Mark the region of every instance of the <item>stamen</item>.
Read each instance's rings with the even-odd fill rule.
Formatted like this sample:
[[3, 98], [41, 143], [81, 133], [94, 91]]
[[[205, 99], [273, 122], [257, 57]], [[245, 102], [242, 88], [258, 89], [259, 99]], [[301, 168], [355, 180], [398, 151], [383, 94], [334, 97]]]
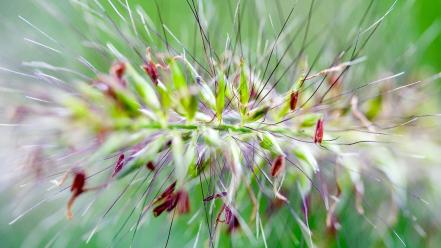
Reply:
[[320, 118], [317, 122], [315, 132], [314, 139], [314, 143], [318, 143], [321, 144], [323, 140], [324, 124], [324, 122], [322, 118]]
[[280, 155], [276, 157], [276, 158], [273, 162], [271, 168], [271, 176], [273, 177], [277, 177], [285, 168], [285, 157], [282, 155]]

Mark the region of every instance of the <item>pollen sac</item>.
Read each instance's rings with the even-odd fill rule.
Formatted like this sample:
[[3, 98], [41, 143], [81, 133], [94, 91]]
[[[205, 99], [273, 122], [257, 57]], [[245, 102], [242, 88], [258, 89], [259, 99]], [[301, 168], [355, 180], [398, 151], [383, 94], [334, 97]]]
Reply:
[[240, 226], [237, 216], [234, 214], [228, 206], [226, 206], [225, 209], [225, 221], [227, 225], [228, 223], [228, 230], [227, 228], [228, 233], [231, 233], [237, 230]]
[[176, 183], [176, 181], [174, 182], [166, 188], [164, 192], [154, 201], [157, 202], [158, 202], [166, 198], [167, 198], [172, 195], [175, 189]]
[[75, 176], [70, 190], [72, 191], [74, 195], [78, 195], [84, 192], [84, 188], [86, 179], [86, 175], [84, 171], [80, 170], [80, 171], [75, 172]]
[[180, 190], [177, 192], [173, 192], [175, 188], [176, 182], [167, 188], [155, 202], [155, 203], [162, 202], [154, 208], [153, 211], [154, 216], [157, 217], [165, 211], [170, 212], [176, 208], [178, 214], [187, 214], [190, 210], [190, 203], [189, 196], [188, 192], [184, 190]]
[[143, 66], [143, 68], [150, 78], [155, 85], [157, 85], [158, 84], [159, 74], [156, 66], [153, 61], [149, 60], [151, 61], [145, 63]]
[[177, 196], [174, 192], [176, 185], [176, 181], [175, 181], [165, 189], [163, 193], [154, 201], [154, 204], [160, 203], [153, 209], [153, 213], [155, 217], [159, 216], [160, 215], [165, 211], [169, 212], [175, 208], [177, 204]]
[[153, 171], [155, 170], [155, 166], [153, 162], [152, 161], [148, 161], [150, 162], [147, 162], [146, 167], [148, 170]]
[[114, 172], [113, 170], [112, 177], [113, 177], [118, 173], [120, 172], [123, 167], [125, 162], [124, 158], [125, 160], [124, 154], [121, 154], [118, 159], [114, 168]]
[[164, 202], [153, 209], [153, 213], [155, 217], [158, 217], [160, 215], [169, 208], [171, 203], [170, 204], [171, 200], [170, 202], [171, 199], [166, 199], [168, 200]]
[[165, 211], [169, 212], [171, 211], [177, 206], [178, 200], [177, 194], [169, 194], [171, 195], [167, 195], [163, 200], [162, 203], [158, 205], [153, 209], [153, 213], [155, 217], [157, 217], [163, 213]]
[[324, 122], [322, 118], [320, 118], [317, 122], [315, 132], [314, 139], [314, 143], [316, 143], [321, 144], [323, 140], [324, 124]]
[[291, 91], [290, 98], [290, 110], [293, 111], [295, 110], [297, 105], [299, 96], [299, 92], [297, 91], [293, 91], [292, 93]]
[[67, 207], [67, 217], [69, 220], [73, 218], [73, 213], [72, 208], [75, 201], [78, 197], [80, 195], [85, 192], [84, 186], [85, 186], [86, 179], [86, 175], [84, 171], [80, 170], [74, 172], [75, 176], [72, 184], [70, 189], [72, 193], [70, 199], [68, 200]]
[[[225, 204], [223, 204], [218, 214], [216, 221], [218, 223], [224, 223], [228, 225], [227, 233], [231, 233], [237, 230], [240, 226], [240, 224], [236, 215], [231, 211], [230, 207]], [[221, 217], [223, 213], [224, 217], [224, 218], [222, 221]]]
[[271, 176], [273, 177], [277, 177], [285, 168], [285, 157], [282, 155], [280, 155], [276, 157], [276, 158], [273, 162], [271, 168]]

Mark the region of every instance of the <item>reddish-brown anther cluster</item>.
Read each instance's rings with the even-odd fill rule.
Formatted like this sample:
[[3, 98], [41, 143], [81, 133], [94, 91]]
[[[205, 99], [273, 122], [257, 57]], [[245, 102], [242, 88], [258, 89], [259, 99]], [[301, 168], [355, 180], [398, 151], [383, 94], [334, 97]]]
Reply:
[[118, 173], [120, 172], [123, 167], [125, 162], [125, 158], [124, 154], [121, 154], [118, 159], [115, 165], [114, 170], [112, 174], [112, 178], [113, 177]]
[[86, 191], [84, 187], [85, 187], [86, 179], [86, 175], [84, 171], [83, 170], [79, 170], [74, 172], [75, 175], [71, 187], [70, 191], [72, 192], [71, 197], [68, 202], [67, 207], [67, 216], [68, 220], [73, 218], [72, 208], [73, 204], [78, 196]]
[[323, 140], [324, 124], [324, 122], [322, 118], [320, 118], [317, 122], [315, 132], [314, 139], [314, 143], [316, 143], [321, 144]]
[[182, 189], [176, 192], [174, 192], [176, 186], [176, 182], [174, 182], [155, 200], [154, 204], [159, 204], [153, 209], [153, 213], [155, 217], [159, 216], [165, 211], [170, 212], [176, 208], [179, 214], [184, 214], [190, 212], [190, 202], [188, 192]]
[[293, 91], [292, 93], [291, 91], [290, 98], [290, 110], [293, 111], [295, 110], [297, 105], [299, 96], [299, 92], [297, 91]]
[[282, 155], [280, 155], [276, 157], [276, 158], [273, 162], [271, 167], [271, 171], [270, 172], [272, 177], [275, 177], [279, 175], [285, 168], [285, 157]]
[[155, 85], [159, 84], [158, 83], [159, 75], [157, 68], [157, 67], [153, 61], [151, 60], [150, 60], [144, 64], [143, 67], [143, 68], [150, 78]]

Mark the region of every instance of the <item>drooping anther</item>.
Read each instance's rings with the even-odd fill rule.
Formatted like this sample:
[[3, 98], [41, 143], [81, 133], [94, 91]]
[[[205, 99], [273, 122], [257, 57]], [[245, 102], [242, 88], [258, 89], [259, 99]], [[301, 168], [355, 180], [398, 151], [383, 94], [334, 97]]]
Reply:
[[278, 176], [285, 168], [285, 157], [282, 155], [278, 155], [273, 162], [271, 166], [271, 176], [274, 177]]
[[299, 96], [299, 92], [297, 91], [293, 91], [292, 93], [291, 91], [290, 98], [290, 110], [293, 111], [296, 109], [297, 104]]
[[72, 208], [75, 201], [77, 197], [86, 191], [84, 187], [85, 187], [86, 179], [86, 175], [84, 171], [82, 170], [76, 170], [78, 171], [74, 171], [74, 179], [71, 186], [70, 190], [71, 192], [71, 196], [67, 204], [67, 217], [69, 220], [73, 218]]
[[317, 122], [315, 132], [314, 139], [314, 143], [316, 143], [321, 144], [323, 140], [324, 124], [324, 122], [322, 118], [320, 118]]

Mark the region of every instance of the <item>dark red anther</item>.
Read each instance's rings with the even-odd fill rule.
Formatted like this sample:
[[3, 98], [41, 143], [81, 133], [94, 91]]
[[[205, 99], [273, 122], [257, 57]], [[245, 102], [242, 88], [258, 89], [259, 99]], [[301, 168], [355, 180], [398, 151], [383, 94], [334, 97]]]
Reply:
[[124, 154], [121, 154], [118, 159], [115, 165], [114, 170], [112, 174], [112, 178], [113, 177], [118, 173], [120, 172], [123, 167], [125, 162], [124, 157], [125, 159]]
[[154, 216], [157, 217], [163, 213], [165, 211], [170, 208], [171, 203], [172, 199], [171, 198], [167, 198], [169, 199], [166, 199], [166, 201], [154, 208], [153, 211]]
[[75, 174], [73, 182], [70, 189], [72, 193], [70, 199], [68, 200], [67, 207], [67, 218], [72, 220], [73, 216], [72, 208], [75, 201], [78, 196], [86, 191], [84, 188], [86, 180], [86, 176], [85, 172], [81, 170], [78, 170], [73, 173]]
[[299, 96], [299, 92], [297, 91], [293, 91], [292, 93], [291, 91], [290, 98], [290, 110], [293, 111], [296, 109], [297, 104]]
[[158, 83], [159, 75], [157, 68], [157, 67], [154, 63], [154, 62], [150, 60], [151, 61], [146, 62], [143, 66], [143, 68], [150, 78], [155, 85], [159, 84]]
[[221, 198], [227, 195], [227, 192], [219, 192], [221, 193], [217, 193], [207, 197], [202, 201], [206, 202], [210, 201], [214, 199]]
[[146, 168], [150, 170], [150, 171], [154, 171], [155, 170], [155, 166], [153, 162], [151, 161], [150, 161], [146, 164]]
[[175, 193], [173, 193], [175, 186], [176, 182], [167, 188], [155, 202], [155, 203], [162, 202], [153, 209], [153, 213], [155, 217], [159, 216], [161, 214], [165, 211], [170, 212], [176, 208], [179, 214], [184, 214], [190, 212], [190, 202], [188, 192], [184, 190], [180, 190]]
[[320, 118], [317, 122], [315, 132], [314, 139], [314, 143], [318, 143], [321, 144], [323, 140], [324, 124], [324, 122], [322, 118]]
[[273, 162], [271, 168], [271, 176], [274, 177], [278, 176], [285, 168], [285, 157], [282, 155], [280, 155], [276, 157], [276, 158]]
[[166, 188], [162, 194], [156, 199], [154, 203], [156, 203], [171, 196], [173, 193], [175, 189], [176, 183], [176, 181], [174, 182]]
[[[228, 233], [231, 233], [238, 229], [240, 226], [239, 222], [237, 217], [226, 204], [223, 204], [218, 214], [216, 219], [216, 223], [224, 223], [228, 225], [228, 230], [227, 228]], [[224, 214], [224, 220], [221, 219], [222, 214]]]
[[229, 224], [228, 228], [228, 232], [231, 233], [237, 230], [240, 226], [240, 224], [236, 216], [234, 214], [233, 217]]
[[177, 210], [179, 214], [185, 214], [189, 212], [190, 210], [190, 203], [189, 196], [188, 192], [184, 190], [181, 190], [176, 193], [177, 203]]
[[[178, 201], [177, 194], [173, 193], [174, 192], [170, 190], [170, 186], [155, 202], [156, 203], [163, 201], [153, 209], [153, 213], [155, 217], [159, 216], [161, 214], [165, 211], [169, 212], [173, 210], [176, 206]], [[173, 191], [174, 189], [174, 184], [173, 186]]]
[[86, 179], [86, 175], [84, 171], [83, 170], [79, 170], [75, 172], [75, 176], [72, 184], [70, 189], [72, 193], [77, 195], [81, 194], [83, 191], [84, 193], [84, 188]]
[[226, 206], [225, 209], [225, 221], [227, 225], [228, 223], [228, 230], [227, 228], [228, 233], [231, 233], [237, 230], [240, 226], [237, 216], [234, 214], [228, 206]]

